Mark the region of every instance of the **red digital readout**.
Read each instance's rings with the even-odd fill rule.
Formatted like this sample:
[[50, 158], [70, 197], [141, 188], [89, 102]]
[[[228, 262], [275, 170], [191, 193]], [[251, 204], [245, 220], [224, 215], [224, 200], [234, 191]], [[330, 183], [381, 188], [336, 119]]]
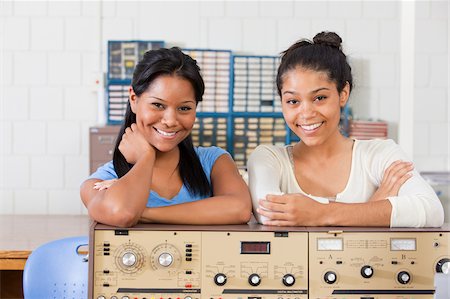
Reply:
[[262, 241], [254, 242], [242, 241], [241, 244], [241, 254], [270, 254], [270, 242], [260, 242]]

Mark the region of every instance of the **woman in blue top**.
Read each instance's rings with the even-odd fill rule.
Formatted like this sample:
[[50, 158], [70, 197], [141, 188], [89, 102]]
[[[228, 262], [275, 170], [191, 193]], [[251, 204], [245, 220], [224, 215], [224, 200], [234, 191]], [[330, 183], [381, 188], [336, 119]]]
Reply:
[[119, 133], [112, 161], [101, 167], [81, 185], [81, 198], [93, 219], [106, 224], [123, 227], [134, 226], [138, 221], [157, 223], [190, 224], [232, 224], [245, 223], [251, 218], [251, 203], [249, 191], [234, 162], [227, 152], [217, 147], [195, 148], [192, 143], [191, 132], [196, 116], [196, 108], [204, 93], [204, 83], [195, 60], [185, 54], [178, 48], [149, 50], [135, 68], [129, 92], [129, 100], [124, 122]]

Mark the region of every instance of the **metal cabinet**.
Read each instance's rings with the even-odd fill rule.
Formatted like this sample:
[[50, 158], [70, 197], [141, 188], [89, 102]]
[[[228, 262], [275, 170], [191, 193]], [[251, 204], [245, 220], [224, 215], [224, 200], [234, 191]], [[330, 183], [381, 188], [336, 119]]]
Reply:
[[116, 140], [120, 127], [121, 126], [104, 126], [102, 127], [91, 127], [89, 131], [89, 144], [90, 166], [90, 173], [93, 173], [98, 167], [111, 160], [113, 155]]

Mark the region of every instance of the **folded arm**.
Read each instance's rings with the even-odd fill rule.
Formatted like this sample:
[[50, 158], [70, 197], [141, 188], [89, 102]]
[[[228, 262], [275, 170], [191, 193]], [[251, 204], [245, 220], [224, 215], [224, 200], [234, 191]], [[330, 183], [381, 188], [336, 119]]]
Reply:
[[124, 227], [132, 226], [137, 223], [146, 206], [150, 190], [154, 160], [154, 153], [149, 152], [139, 159], [130, 171], [107, 188], [102, 190], [96, 190], [95, 184], [102, 181], [98, 179], [88, 179], [82, 184], [80, 192], [82, 201], [88, 210], [90, 216], [95, 220], [102, 223], [115, 226]]
[[214, 164], [211, 174], [211, 182], [214, 195], [212, 197], [192, 202], [169, 206], [150, 208], [145, 208], [140, 219], [143, 222], [158, 223], [181, 224], [191, 224], [200, 225], [207, 224], [211, 225], [220, 224], [239, 224], [246, 223], [250, 220], [251, 214], [251, 204], [250, 195], [247, 186], [238, 171], [231, 157], [227, 155], [221, 155]]
[[[409, 176], [400, 186], [397, 193], [393, 194], [386, 194], [384, 198], [388, 200], [392, 206], [392, 210], [390, 222], [390, 227], [437, 227], [442, 226], [444, 219], [444, 211], [441, 203], [435, 192], [432, 188], [420, 175], [417, 171], [411, 168], [409, 172]], [[398, 145], [391, 140], [387, 140], [369, 149], [376, 153], [367, 155], [373, 159], [367, 164], [370, 170], [370, 173], [374, 175], [373, 179], [376, 185], [382, 186], [384, 177], [396, 160], [409, 161], [408, 157]]]
[[381, 184], [378, 189], [367, 202], [355, 203], [332, 202], [324, 204], [305, 195], [299, 194], [273, 195], [269, 193], [259, 201], [258, 213], [261, 215], [262, 223], [269, 225], [290, 226], [302, 225], [309, 226], [379, 226], [402, 227], [437, 227], [442, 225], [444, 217], [442, 205], [432, 189], [420, 176], [416, 171], [412, 171], [411, 163], [395, 161], [386, 171]]
[[391, 214], [391, 206], [389, 201], [385, 200], [363, 203], [341, 203], [331, 202], [327, 204], [321, 203], [302, 194], [288, 194], [284, 195], [267, 195], [265, 200], [260, 200], [258, 211], [265, 219], [262, 223], [266, 225], [287, 226], [389, 226]]
[[389, 196], [388, 199], [392, 206], [391, 227], [439, 227], [443, 225], [444, 221], [444, 211], [441, 203], [435, 192], [429, 184], [414, 170], [412, 178], [407, 181], [400, 189], [397, 196]]
[[355, 226], [425, 227], [437, 227], [442, 225], [444, 220], [443, 207], [432, 188], [424, 181], [416, 171], [412, 171], [411, 163], [397, 161], [407, 161], [406, 155], [393, 143], [384, 149], [374, 148], [377, 154], [371, 155], [374, 159], [366, 162], [372, 168], [368, 170], [373, 176], [373, 183], [378, 186], [378, 190], [370, 198], [362, 199], [367, 202], [347, 203], [338, 202], [320, 203], [315, 196], [311, 198], [299, 193], [283, 195], [280, 187], [281, 175], [283, 168], [282, 161], [278, 159], [268, 150], [260, 150], [253, 153], [249, 161], [249, 186], [251, 191], [256, 217], [260, 223], [271, 225]]

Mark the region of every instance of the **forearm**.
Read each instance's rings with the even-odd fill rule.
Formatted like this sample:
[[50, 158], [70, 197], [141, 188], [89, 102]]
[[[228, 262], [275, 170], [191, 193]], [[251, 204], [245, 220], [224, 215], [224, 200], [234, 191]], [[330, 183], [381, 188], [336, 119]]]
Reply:
[[320, 217], [320, 226], [377, 226], [390, 227], [392, 207], [388, 200], [380, 200], [380, 201], [361, 203], [340, 203], [332, 202], [322, 205], [322, 214]]
[[187, 203], [169, 206], [152, 208], [146, 208], [143, 212], [140, 221], [154, 223], [181, 224], [204, 225], [239, 224], [247, 223], [250, 219], [251, 215], [251, 204], [249, 198], [243, 198], [235, 196], [223, 195]]
[[281, 195], [283, 193], [280, 187], [281, 185], [281, 175], [282, 171], [281, 166], [281, 161], [278, 160], [278, 156], [271, 151], [267, 146], [260, 146], [252, 153], [247, 163], [248, 175], [248, 187], [251, 194], [253, 209], [254, 207], [254, 216], [259, 223], [263, 223], [271, 219], [257, 212], [260, 200], [265, 199], [268, 194]]
[[103, 191], [98, 191], [92, 199], [87, 205], [90, 214], [95, 220], [112, 225], [123, 226], [133, 226], [139, 219], [146, 206], [150, 190], [152, 175], [152, 170], [155, 158], [151, 155], [145, 155], [140, 159], [126, 175], [119, 179], [110, 187]]

